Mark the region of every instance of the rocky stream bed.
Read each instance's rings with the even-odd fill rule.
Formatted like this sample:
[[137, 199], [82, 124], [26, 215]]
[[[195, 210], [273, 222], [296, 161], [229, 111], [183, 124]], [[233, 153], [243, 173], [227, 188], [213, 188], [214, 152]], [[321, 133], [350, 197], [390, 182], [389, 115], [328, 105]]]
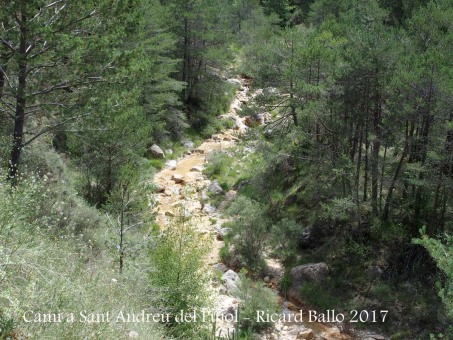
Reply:
[[[207, 193], [211, 192], [218, 193], [222, 190], [216, 182], [212, 182], [203, 175], [203, 170], [208, 153], [230, 148], [236, 144], [243, 133], [248, 129], [247, 118], [241, 118], [237, 113], [243, 103], [247, 102], [253, 96], [246, 85], [244, 79], [228, 79], [239, 87], [232, 102], [228, 113], [223, 115], [222, 119], [231, 119], [233, 123], [233, 128], [214, 135], [195, 149], [189, 144], [189, 150], [186, 155], [179, 159], [167, 161], [164, 168], [155, 175], [155, 182], [157, 189], [155, 196], [157, 219], [159, 226], [164, 229], [173, 217], [181, 213], [190, 216], [192, 222], [200, 236], [200, 242], [207, 242], [212, 245], [206, 263], [213, 272], [211, 277], [215, 277], [214, 272], [219, 271], [218, 276], [222, 275], [220, 282], [212, 278], [209, 289], [218, 313], [224, 316], [233, 315], [238, 307], [239, 301], [232, 293], [239, 275], [219, 261], [219, 250], [224, 246], [221, 224], [225, 221], [219, 211], [209, 204]], [[287, 301], [280, 294], [279, 290], [283, 269], [277, 261], [268, 259], [268, 274], [264, 279], [265, 284], [275, 292], [275, 298], [281, 307], [281, 314], [286, 316], [285, 320], [292, 320], [285, 323], [281, 318], [275, 324], [274, 328], [264, 334], [255, 335], [255, 339], [284, 339], [288, 340], [299, 339], [357, 339], [378, 340], [387, 338], [368, 332], [352, 336], [342, 331], [342, 324], [330, 324], [318, 322], [307, 322], [306, 307], [295, 301]], [[217, 334], [221, 336], [232, 332], [235, 328], [234, 322], [229, 322], [227, 317], [217, 318]], [[304, 310], [304, 322], [294, 322], [294, 316]], [[225, 192], [225, 201], [234, 198], [235, 191]]]

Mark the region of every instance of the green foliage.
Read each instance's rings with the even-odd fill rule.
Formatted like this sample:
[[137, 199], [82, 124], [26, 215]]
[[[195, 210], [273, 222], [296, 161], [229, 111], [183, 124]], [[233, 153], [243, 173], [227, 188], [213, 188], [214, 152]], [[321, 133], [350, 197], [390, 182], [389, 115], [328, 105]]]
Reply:
[[235, 254], [239, 262], [254, 272], [258, 272], [264, 269], [263, 255], [270, 226], [270, 223], [263, 213], [264, 206], [257, 202], [243, 196], [239, 196], [232, 204], [227, 211], [235, 220], [226, 224], [227, 227], [231, 227], [231, 241], [234, 246]]
[[425, 234], [426, 230], [424, 227], [421, 231], [423, 237], [413, 240], [414, 244], [419, 244], [425, 247], [436, 262], [438, 267], [445, 275], [444, 283], [438, 283], [439, 294], [445, 306], [447, 314], [451, 318], [453, 319], [453, 237], [449, 235], [445, 235], [445, 242], [430, 238]]
[[200, 236], [189, 223], [182, 216], [174, 220], [161, 234], [155, 241], [149, 252], [150, 259], [153, 269], [149, 275], [151, 284], [154, 288], [155, 296], [153, 303], [161, 312], [170, 313], [172, 317], [169, 332], [174, 336], [188, 338], [196, 338], [197, 333], [200, 329], [200, 324], [196, 322], [189, 322], [177, 323], [174, 318], [182, 309], [186, 314], [209, 307], [208, 294], [206, 288], [208, 284], [208, 277], [204, 265], [204, 258], [207, 253], [207, 248], [200, 240]]
[[[107, 229], [98, 212], [88, 207], [80, 200], [69, 197], [67, 190], [64, 196], [60, 196], [59, 191], [71, 189], [60, 187], [60, 182], [69, 183], [66, 177], [53, 178], [48, 176], [32, 176], [28, 174], [23, 176], [16, 187], [12, 188], [2, 180], [0, 186], [0, 279], [1, 337], [13, 327], [12, 334], [20, 335], [29, 334], [39, 338], [83, 338], [88, 337], [111, 338], [121, 338], [129, 329], [129, 324], [120, 322], [90, 323], [78, 322], [80, 312], [127, 311], [146, 309], [145, 299], [146, 277], [143, 266], [128, 268], [123, 277], [118, 277], [111, 257], [105, 249], [103, 236]], [[56, 323], [23, 322], [23, 312], [30, 311], [70, 314], [74, 312], [75, 321]], [[138, 324], [133, 327], [139, 333], [159, 337], [161, 333], [155, 324]], [[74, 222], [81, 219], [85, 222], [76, 229], [71, 226]], [[88, 213], [97, 218], [90, 220], [80, 216]], [[0, 178], [7, 177], [3, 173]]]
[[321, 310], [333, 309], [337, 308], [341, 306], [341, 296], [339, 295], [337, 290], [331, 288], [335, 288], [327, 284], [321, 285], [315, 282], [304, 282], [300, 288], [300, 296], [303, 297], [307, 304], [311, 306], [315, 306]]
[[231, 165], [233, 161], [232, 157], [230, 157], [226, 152], [216, 151], [209, 155], [208, 159], [208, 163], [205, 167], [204, 173], [211, 178], [218, 179], [220, 175], [228, 169]]
[[271, 239], [270, 243], [273, 245], [274, 253], [285, 265], [291, 263], [294, 259], [297, 254], [298, 241], [298, 237], [301, 232], [301, 226], [293, 220], [287, 219], [285, 218], [272, 225], [271, 232]]
[[324, 218], [340, 221], [346, 221], [350, 219], [353, 210], [355, 206], [352, 198], [348, 197], [349, 198], [335, 198], [327, 204], [323, 205], [324, 211]]
[[12, 339], [14, 336], [14, 327], [15, 329], [14, 321], [13, 319], [4, 317], [2, 312], [0, 309], [0, 339], [3, 340]]
[[204, 138], [208, 138], [213, 134], [220, 131], [223, 123], [217, 116], [227, 112], [236, 89], [234, 85], [226, 82], [222, 79], [216, 76], [209, 75], [205, 77], [204, 81], [195, 85], [193, 89], [192, 98], [188, 109], [189, 111], [189, 120], [190, 126]]
[[242, 329], [258, 332], [271, 328], [274, 324], [271, 322], [258, 322], [262, 320], [257, 320], [257, 311], [267, 311], [269, 314], [278, 313], [278, 305], [276, 301], [276, 297], [273, 291], [260, 282], [254, 282], [248, 278], [244, 273], [239, 273], [240, 281], [238, 285], [238, 289], [233, 294], [240, 299], [239, 310], [239, 320]]
[[285, 271], [285, 272], [280, 282], [280, 286], [282, 291], [286, 294], [286, 293], [291, 286], [292, 282], [291, 278], [290, 273], [289, 271]]

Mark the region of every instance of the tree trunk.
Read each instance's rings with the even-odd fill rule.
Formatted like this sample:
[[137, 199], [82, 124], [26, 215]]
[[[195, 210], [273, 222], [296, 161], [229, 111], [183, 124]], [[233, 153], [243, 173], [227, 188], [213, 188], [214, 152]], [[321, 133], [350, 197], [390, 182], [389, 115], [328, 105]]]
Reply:
[[380, 186], [379, 195], [379, 208], [381, 212], [382, 210], [382, 200], [383, 194], [382, 196], [383, 190], [383, 185], [385, 172], [386, 158], [388, 148], [386, 144], [384, 150], [383, 163], [382, 161], [381, 176]]
[[422, 170], [420, 171], [418, 179], [419, 183], [415, 192], [414, 213], [414, 219], [417, 220], [420, 218], [422, 199], [423, 186], [421, 183], [425, 177], [425, 171], [423, 170], [426, 160], [428, 147], [430, 127], [432, 118], [431, 115], [431, 103], [433, 95], [434, 87], [433, 81], [431, 79], [427, 96], [426, 101], [427, 106], [425, 112], [422, 123], [420, 143], [419, 142], [420, 162]]
[[[381, 143], [381, 106], [380, 99], [381, 101], [379, 90], [377, 90], [375, 101], [375, 107], [373, 119], [373, 125], [374, 139], [372, 143], [371, 172], [371, 184], [372, 188], [371, 202], [373, 214], [376, 216], [378, 215], [378, 191], [379, 169], [379, 154]], [[376, 71], [376, 78], [378, 75], [378, 71]]]
[[412, 138], [414, 130], [414, 121], [413, 123], [412, 121], [410, 130], [408, 135], [406, 132], [406, 138], [402, 154], [399, 161], [392, 180], [386, 200], [384, 208], [383, 217], [384, 220], [388, 220], [390, 211], [390, 207], [392, 199], [394, 189], [402, 167], [404, 160], [407, 155], [409, 148], [410, 139]]
[[20, 40], [18, 64], [18, 85], [16, 97], [16, 103], [14, 124], [13, 141], [9, 166], [9, 178], [15, 183], [23, 145], [23, 140], [25, 119], [26, 97], [27, 73], [27, 28], [26, 5], [26, 1], [22, 1], [22, 9], [20, 17]]
[[190, 70], [189, 72], [190, 66], [190, 55], [189, 57], [190, 39], [188, 29], [188, 19], [184, 17], [184, 36], [183, 57], [183, 64], [182, 81], [186, 82], [185, 94], [184, 98], [186, 102], [190, 96], [190, 81], [189, 76]]
[[359, 134], [358, 149], [357, 166], [355, 179], [356, 185], [356, 197], [357, 219], [358, 225], [360, 228], [361, 224], [361, 212], [360, 191], [360, 175], [362, 152], [363, 132], [362, 128], [362, 124], [360, 124]]
[[372, 162], [371, 167], [371, 203], [374, 216], [378, 214], [378, 186], [379, 168], [378, 170], [379, 164], [379, 159], [380, 141], [376, 140], [372, 144], [372, 153], [371, 158]]
[[365, 150], [364, 169], [364, 184], [363, 197], [363, 201], [366, 202], [368, 198], [368, 171], [369, 145], [368, 132], [368, 128], [366, 124], [365, 129]]
[[3, 96], [3, 90], [5, 82], [5, 79], [6, 65], [0, 65], [0, 100]]

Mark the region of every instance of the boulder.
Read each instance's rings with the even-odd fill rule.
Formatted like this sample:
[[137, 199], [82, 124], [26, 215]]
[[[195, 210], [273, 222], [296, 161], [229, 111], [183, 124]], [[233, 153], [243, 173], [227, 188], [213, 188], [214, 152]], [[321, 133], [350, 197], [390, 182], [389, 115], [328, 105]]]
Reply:
[[184, 182], [184, 176], [179, 174], [173, 174], [171, 178], [175, 183], [180, 184]]
[[216, 212], [217, 210], [216, 208], [208, 204], [204, 205], [204, 206], [202, 210], [202, 212], [209, 215], [210, 214], [212, 214]]
[[189, 140], [184, 141], [182, 142], [183, 146], [190, 149], [194, 148], [194, 146], [195, 146], [193, 142]]
[[221, 280], [228, 293], [231, 294], [236, 290], [237, 290], [240, 279], [237, 273], [236, 273], [232, 270], [228, 270], [222, 275]]
[[242, 86], [241, 81], [237, 79], [227, 79], [227, 82], [231, 84], [236, 85], [240, 87]]
[[164, 168], [171, 170], [175, 170], [177, 166], [177, 161], [175, 160], [168, 160], [165, 164]]
[[173, 150], [171, 149], [166, 149], [165, 152], [167, 155], [172, 155], [173, 154]]
[[225, 264], [221, 263], [217, 263], [212, 266], [214, 271], [219, 272], [221, 274], [226, 273], [224, 272], [228, 271], [228, 267]]
[[191, 168], [190, 171], [193, 172], [201, 172], [203, 171], [203, 167], [201, 166], [195, 166]]
[[161, 158], [161, 159], [165, 157], [165, 155], [163, 151], [157, 144], [153, 144], [149, 149], [151, 155], [156, 158]]
[[329, 268], [326, 263], [323, 262], [319, 263], [315, 263], [302, 265], [292, 268], [290, 272], [291, 283], [291, 287], [289, 288], [288, 295], [289, 299], [297, 303], [303, 304], [303, 298], [300, 294], [300, 289], [301, 285], [305, 282], [321, 282], [327, 278], [329, 272]]
[[213, 194], [222, 194], [224, 191], [221, 187], [217, 181], [213, 181], [208, 187], [208, 192], [212, 193]]

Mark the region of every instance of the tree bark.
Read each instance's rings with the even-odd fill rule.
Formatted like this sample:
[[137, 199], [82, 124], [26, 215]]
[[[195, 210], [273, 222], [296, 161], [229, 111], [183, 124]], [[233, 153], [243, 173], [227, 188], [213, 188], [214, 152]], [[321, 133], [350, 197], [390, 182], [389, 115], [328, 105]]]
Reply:
[[20, 42], [18, 64], [19, 73], [18, 74], [18, 85], [16, 99], [16, 103], [14, 124], [13, 141], [9, 166], [9, 178], [15, 183], [22, 151], [25, 119], [27, 75], [27, 30], [26, 1], [24, 0], [21, 7], [22, 8], [20, 18]]
[[402, 167], [404, 160], [407, 155], [409, 148], [410, 139], [412, 138], [414, 130], [414, 122], [412, 122], [411, 125], [410, 132], [409, 130], [409, 135], [406, 135], [406, 138], [402, 154], [399, 161], [392, 180], [386, 200], [383, 213], [383, 219], [384, 221], [388, 220], [390, 212], [390, 206], [392, 201], [393, 193], [394, 189]]
[[366, 124], [365, 131], [365, 150], [364, 169], [364, 184], [363, 197], [363, 201], [366, 202], [368, 198], [368, 170], [369, 148], [368, 129], [367, 125]]

